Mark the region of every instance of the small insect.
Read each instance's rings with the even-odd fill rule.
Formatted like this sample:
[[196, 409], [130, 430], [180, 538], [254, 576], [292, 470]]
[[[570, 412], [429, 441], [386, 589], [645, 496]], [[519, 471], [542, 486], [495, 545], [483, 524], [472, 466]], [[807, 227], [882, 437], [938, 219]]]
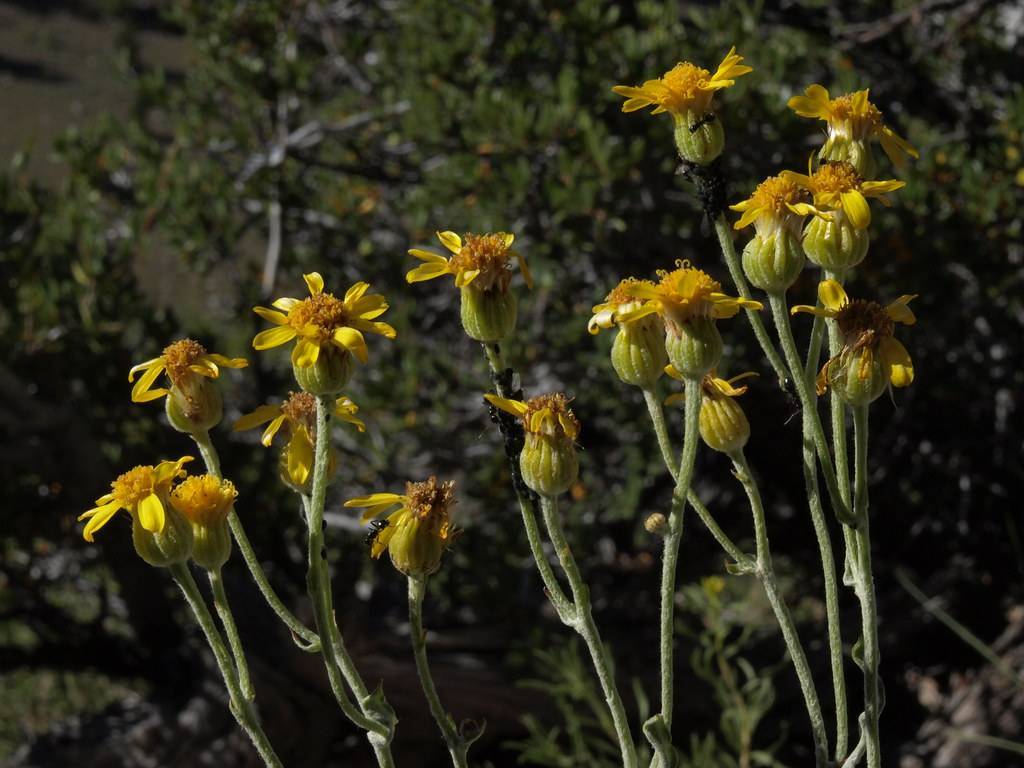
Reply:
[[366, 535], [364, 539], [364, 546], [372, 546], [378, 535], [389, 525], [388, 520], [376, 519], [371, 521], [370, 525], [371, 529]]
[[713, 123], [717, 117], [714, 113], [708, 112], [703, 115], [698, 121], [690, 125], [689, 129], [691, 133], [695, 133], [702, 127], [707, 124]]

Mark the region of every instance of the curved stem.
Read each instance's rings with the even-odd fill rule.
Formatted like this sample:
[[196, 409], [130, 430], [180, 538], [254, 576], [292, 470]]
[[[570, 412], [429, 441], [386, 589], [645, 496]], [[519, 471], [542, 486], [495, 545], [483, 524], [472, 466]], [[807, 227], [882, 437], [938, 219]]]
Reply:
[[426, 634], [423, 627], [422, 614], [422, 605], [426, 588], [427, 577], [410, 577], [408, 579], [408, 590], [410, 634], [418, 676], [432, 714], [448, 747], [455, 768], [468, 768], [467, 755], [469, 746], [457, 731], [453, 720], [442, 705], [430, 671], [426, 648]]
[[246, 700], [253, 701], [255, 697], [255, 692], [251, 680], [244, 650], [223, 583], [220, 569], [208, 571], [208, 575], [214, 600], [214, 605], [225, 631], [237, 671], [240, 689]]
[[741, 450], [729, 455], [734, 464], [736, 477], [742, 483], [749, 499], [754, 522], [757, 557], [757, 573], [777, 620], [799, 681], [810, 720], [815, 747], [816, 765], [822, 768], [828, 764], [828, 737], [812, 673], [797, 632], [796, 626], [788, 607], [782, 597], [774, 574], [763, 505], [758, 486], [743, 452]]
[[[751, 292], [743, 271], [733, 240], [733, 231], [722, 212], [714, 221], [714, 226], [725, 262], [740, 297], [747, 299], [751, 298]], [[788, 374], [786, 366], [779, 354], [757, 310], [747, 309], [746, 314], [759, 344], [778, 378], [780, 388], [785, 390]]]
[[240, 726], [244, 729], [257, 750], [264, 763], [271, 768], [280, 768], [282, 764], [262, 728], [251, 704], [242, 694], [231, 657], [186, 563], [179, 563], [169, 567], [169, 571], [181, 590], [205, 636], [214, 656], [229, 693], [230, 709]]
[[[270, 584], [241, 522], [233, 508], [229, 515], [228, 521], [234, 538], [251, 575], [263, 597], [274, 612], [291, 631], [296, 644], [303, 650], [309, 652], [317, 652], [320, 647], [320, 640], [316, 633], [307, 628], [285, 605]], [[207, 431], [192, 434], [209, 473], [218, 478], [222, 478], [219, 457]]]
[[819, 462], [833, 510], [840, 520], [849, 524], [855, 524], [854, 518], [839, 489], [830, 449], [827, 443], [817, 408], [816, 396], [803, 375], [804, 367], [800, 360], [790, 323], [784, 294], [774, 293], [768, 297], [777, 331], [786, 360], [793, 374], [804, 418], [810, 422], [811, 435], [818, 454]]
[[[846, 412], [845, 405], [833, 390], [830, 394], [830, 409], [833, 443], [833, 453], [837, 477], [844, 502], [849, 506], [852, 502], [851, 497], [850, 477], [847, 453], [846, 420]], [[830, 356], [838, 355], [843, 345], [838, 323], [836, 319], [831, 318], [827, 320]], [[846, 276], [843, 273], [826, 270], [823, 278], [833, 280], [842, 285]]]
[[321, 639], [322, 653], [332, 690], [344, 714], [359, 727], [366, 731], [380, 766], [394, 766], [390, 751], [391, 726], [366, 714], [367, 697], [360, 698], [358, 709], [351, 701], [343, 683], [339, 657], [340, 633], [335, 622], [327, 567], [323, 516], [326, 494], [329, 458], [330, 418], [332, 400], [331, 396], [316, 396], [316, 434], [312, 488], [307, 511], [309, 524], [308, 535], [308, 552], [307, 589], [313, 604], [318, 635]]
[[637, 768], [637, 758], [634, 744], [622, 700], [615, 684], [613, 666], [609, 651], [603, 644], [592, 614], [588, 588], [583, 579], [564, 533], [558, 511], [556, 498], [541, 496], [540, 501], [545, 523], [561, 565], [569, 582], [577, 614], [574, 629], [579, 633], [586, 643], [611, 715], [621, 751], [624, 768]]
[[881, 750], [879, 730], [880, 711], [879, 668], [880, 660], [877, 609], [872, 568], [869, 525], [867, 469], [868, 425], [868, 405], [853, 407], [854, 421], [855, 511], [861, 524], [855, 535], [857, 542], [857, 592], [861, 603], [862, 623], [865, 714], [865, 739], [868, 768], [878, 768], [881, 764]]
[[[846, 756], [849, 738], [848, 709], [845, 679], [837, 574], [831, 539], [818, 485], [815, 451], [811, 423], [805, 416], [802, 420], [802, 466], [809, 509], [822, 563], [827, 625], [836, 719], [836, 733], [835, 756], [837, 763]], [[811, 332], [807, 360], [803, 374], [809, 386], [814, 379], [820, 358], [822, 341], [825, 325], [823, 318], [815, 316]]]

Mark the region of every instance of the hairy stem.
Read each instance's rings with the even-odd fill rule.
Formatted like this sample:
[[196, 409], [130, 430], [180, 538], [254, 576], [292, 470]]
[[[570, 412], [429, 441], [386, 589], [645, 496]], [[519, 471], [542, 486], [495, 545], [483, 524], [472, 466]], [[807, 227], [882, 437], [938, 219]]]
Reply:
[[468, 768], [467, 754], [469, 745], [458, 732], [452, 718], [443, 707], [434, 683], [429, 666], [426, 647], [426, 634], [423, 627], [422, 614], [422, 606], [426, 588], [427, 577], [410, 577], [408, 579], [408, 590], [410, 634], [418, 676], [431, 712], [447, 745], [454, 768]]
[[254, 701], [255, 693], [251, 680], [244, 650], [223, 583], [221, 572], [217, 569], [208, 572], [215, 608], [225, 630], [237, 672], [241, 692], [247, 701]]

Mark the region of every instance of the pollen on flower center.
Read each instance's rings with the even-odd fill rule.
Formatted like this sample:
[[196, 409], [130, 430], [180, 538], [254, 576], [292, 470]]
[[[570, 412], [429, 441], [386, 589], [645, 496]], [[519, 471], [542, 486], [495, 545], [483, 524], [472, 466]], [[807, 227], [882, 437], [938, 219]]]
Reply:
[[509, 260], [509, 249], [508, 240], [503, 233], [482, 235], [466, 234], [462, 239], [462, 246], [458, 253], [451, 258], [451, 267], [455, 272], [479, 269], [483, 272], [495, 272], [504, 268]]
[[666, 299], [686, 305], [696, 302], [721, 289], [720, 283], [701, 270], [691, 267], [688, 261], [677, 262], [679, 266], [676, 270], [669, 272], [661, 270], [657, 273], [660, 278], [660, 287], [667, 294]]
[[[581, 428], [581, 424], [569, 408], [571, 399], [563, 393], [549, 393], [532, 398], [526, 402], [527, 410], [523, 417], [525, 427], [528, 432], [542, 432], [548, 434], [555, 434], [560, 427], [562, 431], [574, 438]], [[535, 418], [539, 413], [543, 417]]]
[[454, 502], [454, 493], [455, 485], [454, 481], [446, 481], [438, 484], [436, 476], [431, 476], [425, 482], [409, 482], [406, 486], [406, 497], [408, 501], [408, 509], [420, 520], [447, 525], [449, 508]]
[[335, 329], [345, 326], [351, 318], [350, 313], [344, 302], [328, 292], [322, 292], [302, 300], [291, 309], [287, 316], [289, 325], [297, 329], [302, 329], [313, 325], [325, 336], [329, 336]]
[[858, 92], [841, 96], [834, 99], [828, 104], [829, 120], [830, 124], [842, 123], [851, 130], [852, 138], [863, 138], [883, 124], [883, 115], [877, 107], [865, 98], [861, 97]]
[[237, 490], [231, 481], [219, 479], [208, 474], [187, 477], [173, 491], [170, 498], [172, 505], [188, 519], [199, 525], [209, 525], [221, 522], [227, 515], [230, 506], [237, 497]]
[[162, 354], [168, 375], [173, 383], [177, 384], [190, 374], [189, 368], [202, 356], [208, 351], [199, 343], [191, 339], [182, 339], [171, 344], [164, 349]]
[[810, 178], [810, 188], [816, 194], [834, 194], [859, 188], [863, 180], [852, 164], [844, 161], [822, 164]]
[[875, 339], [894, 335], [894, 320], [878, 302], [857, 299], [851, 301], [842, 307], [836, 317], [841, 332], [847, 339], [860, 339], [867, 333], [872, 333]]
[[154, 467], [147, 465], [140, 465], [119, 476], [111, 485], [115, 500], [125, 508], [132, 509], [143, 499], [152, 493], [154, 482]]
[[290, 422], [306, 426], [312, 435], [315, 428], [316, 418], [316, 398], [310, 393], [301, 391], [289, 393], [289, 397], [281, 405], [281, 411]]
[[752, 199], [755, 206], [768, 210], [775, 214], [780, 215], [789, 213], [788, 205], [803, 202], [806, 196], [805, 191], [790, 178], [783, 176], [774, 176], [766, 179], [758, 185], [753, 194]]
[[701, 86], [706, 84], [711, 76], [710, 72], [689, 62], [681, 62], [662, 76], [662, 83], [670, 92], [671, 100], [682, 107], [701, 96]]
[[634, 278], [624, 278], [607, 296], [604, 303], [619, 306], [640, 301], [635, 294], [635, 289], [641, 286], [654, 287], [653, 281]]

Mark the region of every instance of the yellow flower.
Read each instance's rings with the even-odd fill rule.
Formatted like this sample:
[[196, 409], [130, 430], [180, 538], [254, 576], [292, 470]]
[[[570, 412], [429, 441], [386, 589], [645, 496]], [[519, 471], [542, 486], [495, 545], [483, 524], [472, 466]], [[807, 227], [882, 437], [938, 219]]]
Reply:
[[466, 234], [462, 237], [451, 231], [436, 232], [441, 244], [453, 254], [450, 258], [430, 251], [419, 249], [410, 249], [408, 253], [425, 263], [409, 271], [406, 276], [407, 282], [412, 283], [434, 279], [446, 275], [454, 275], [456, 288], [474, 284], [481, 290], [487, 291], [496, 288], [503, 293], [507, 290], [512, 276], [508, 264], [512, 257], [516, 259], [528, 287], [532, 288], [533, 280], [525, 259], [521, 254], [511, 248], [514, 241], [514, 234], [502, 232], [482, 235]]
[[643, 387], [652, 386], [661, 375], [667, 360], [664, 325], [655, 314], [633, 320], [623, 320], [621, 316], [640, 308], [643, 301], [629, 293], [638, 286], [654, 287], [653, 282], [626, 277], [607, 296], [604, 302], [593, 307], [593, 315], [588, 324], [588, 332], [596, 335], [600, 330], [618, 326], [619, 330], [614, 339], [611, 354], [612, 365], [620, 379], [627, 384]]
[[721, 284], [706, 273], [691, 266], [689, 261], [677, 261], [678, 268], [672, 271], [658, 270], [659, 282], [639, 281], [627, 289], [630, 295], [642, 300], [638, 308], [617, 314], [619, 322], [632, 321], [648, 315], [657, 313], [663, 318], [670, 329], [680, 326], [695, 318], [719, 319], [733, 317], [741, 308], [762, 309], [763, 305], [753, 300], [730, 296], [721, 292]]
[[483, 397], [494, 406], [521, 419], [527, 434], [538, 434], [558, 438], [566, 438], [571, 442], [576, 440], [580, 430], [580, 423], [568, 406], [572, 400], [562, 393], [555, 393], [538, 396], [525, 402], [501, 397], [488, 393]]
[[314, 272], [303, 275], [311, 296], [305, 299], [281, 298], [272, 303], [276, 310], [263, 307], [253, 307], [256, 313], [278, 327], [259, 332], [253, 341], [253, 348], [263, 350], [279, 346], [294, 339], [298, 340], [292, 352], [292, 364], [298, 368], [312, 368], [323, 352], [333, 348], [350, 353], [364, 363], [368, 361], [368, 352], [363, 332], [377, 333], [389, 339], [395, 338], [395, 329], [386, 323], [374, 320], [385, 312], [389, 306], [383, 296], [378, 294], [367, 295], [369, 284], [361, 281], [349, 288], [342, 300], [323, 290], [324, 284], [321, 274]]
[[825, 218], [829, 217], [807, 202], [807, 191], [792, 178], [785, 175], [777, 175], [766, 179], [758, 185], [750, 198], [730, 206], [731, 210], [742, 212], [742, 217], [733, 225], [737, 231], [753, 223], [758, 235], [765, 237], [781, 229], [797, 231], [804, 217], [811, 214]]
[[680, 62], [659, 79], [646, 81], [639, 87], [618, 85], [611, 90], [627, 99], [622, 106], [622, 111], [628, 113], [654, 105], [653, 114], [669, 112], [678, 123], [688, 121], [693, 114], [702, 115], [708, 112], [715, 92], [734, 85], [735, 78], [753, 71], [751, 67], [741, 64], [743, 57], [736, 54], [733, 46], [726, 55], [714, 74], [689, 62]]
[[385, 520], [375, 521], [371, 535], [371, 556], [377, 558], [387, 549], [396, 568], [408, 576], [424, 576], [435, 572], [439, 568], [442, 555], [457, 533], [451, 522], [450, 509], [454, 502], [454, 481], [438, 483], [436, 477], [432, 476], [425, 481], [406, 484], [406, 494], [376, 493], [347, 500], [343, 506], [350, 508], [366, 508], [361, 518], [364, 523], [397, 507]]
[[238, 495], [236, 488], [231, 481], [208, 474], [189, 476], [174, 488], [170, 496], [170, 504], [195, 526], [208, 527], [222, 524], [226, 521], [232, 506]]
[[653, 282], [630, 277], [622, 280], [607, 296], [604, 302], [594, 306], [592, 310], [593, 315], [588, 324], [589, 334], [596, 335], [603, 329], [609, 329], [616, 326], [629, 323], [630, 319], [623, 320], [623, 316], [641, 308], [643, 301], [632, 292], [641, 287], [652, 289], [656, 286]]
[[[832, 279], [819, 283], [818, 294], [822, 306], [797, 305], [791, 308], [792, 313], [808, 313], [836, 320], [843, 339], [843, 347], [839, 353], [825, 363], [817, 379], [817, 394], [822, 394], [830, 387], [841, 386], [860, 402], [874, 400], [889, 383], [895, 387], [905, 387], [912, 383], [914, 376], [913, 363], [906, 349], [893, 335], [896, 323], [911, 325], [917, 321], [908, 305], [917, 295], [902, 295], [884, 308], [876, 302], [863, 300], [850, 300], [842, 286]], [[856, 379], [850, 379], [846, 374], [852, 370]]]
[[866, 198], [877, 198], [885, 205], [890, 204], [883, 194], [903, 188], [906, 183], [898, 180], [874, 181], [865, 181], [851, 163], [844, 162], [822, 164], [818, 169], [806, 175], [784, 170], [780, 176], [811, 192], [815, 206], [828, 212], [842, 211], [856, 229], [863, 230], [870, 226], [871, 214]]
[[[904, 167], [907, 155], [918, 159], [919, 153], [915, 148], [884, 124], [882, 112], [868, 100], [869, 90], [861, 90], [832, 99], [827, 89], [817, 84], [811, 84], [802, 96], [795, 96], [788, 100], [788, 106], [802, 117], [816, 118], [828, 122], [828, 136], [820, 155], [823, 159], [836, 160], [849, 160], [847, 145], [851, 142], [864, 143], [872, 139], [878, 139], [885, 153], [896, 167]], [[871, 176], [866, 167], [854, 162], [864, 175]]]
[[78, 521], [89, 520], [83, 531], [83, 538], [92, 543], [95, 532], [104, 527], [118, 510], [124, 509], [149, 532], [158, 533], [163, 531], [166, 517], [164, 504], [174, 478], [185, 475], [183, 465], [194, 458], [190, 456], [185, 456], [175, 461], [164, 461], [157, 465], [138, 466], [121, 475], [111, 483], [112, 491], [95, 500], [96, 506], [79, 516]]
[[[276, 434], [284, 427], [287, 440], [284, 456], [284, 473], [295, 487], [304, 487], [310, 479], [313, 466], [316, 429], [316, 401], [314, 396], [305, 392], [292, 392], [284, 402], [278, 405], [268, 404], [260, 406], [254, 411], [239, 418], [232, 427], [234, 431], [248, 430], [269, 422], [260, 440], [264, 446], [270, 447]], [[358, 407], [350, 398], [343, 396], [335, 401], [334, 416], [347, 423], [354, 425], [359, 432], [365, 431], [365, 424], [357, 417]], [[329, 472], [333, 472], [335, 465], [333, 447], [330, 454]]]

